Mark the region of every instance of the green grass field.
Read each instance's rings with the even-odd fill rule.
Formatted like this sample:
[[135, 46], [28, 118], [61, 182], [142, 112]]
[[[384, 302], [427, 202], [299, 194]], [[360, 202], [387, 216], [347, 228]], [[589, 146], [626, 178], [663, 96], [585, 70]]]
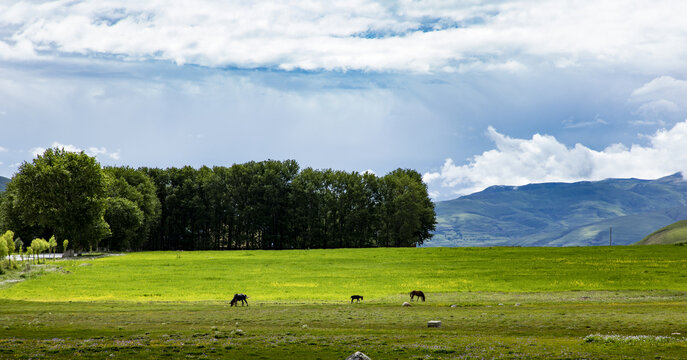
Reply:
[[[359, 349], [375, 359], [480, 358], [684, 358], [687, 348], [687, 286], [687, 246], [614, 247], [554, 248], [469, 248], [359, 249], [284, 251], [178, 252], [137, 253], [93, 259], [58, 261], [55, 272], [51, 263], [32, 267], [42, 273], [22, 282], [0, 285], [0, 358], [269, 358], [342, 359]], [[427, 301], [408, 308], [399, 306], [415, 288], [426, 292]], [[250, 295], [248, 307], [229, 308], [228, 300], [238, 291]], [[349, 296], [355, 294], [365, 295], [363, 303], [349, 304]], [[427, 320], [442, 320], [441, 329], [427, 328]]]

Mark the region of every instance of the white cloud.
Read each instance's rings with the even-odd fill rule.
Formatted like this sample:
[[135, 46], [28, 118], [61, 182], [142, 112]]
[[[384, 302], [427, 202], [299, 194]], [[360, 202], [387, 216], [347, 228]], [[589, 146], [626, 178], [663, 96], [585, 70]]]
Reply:
[[664, 118], [672, 116], [683, 116], [687, 114], [687, 81], [678, 79], [668, 76], [661, 76], [654, 79], [633, 91], [630, 97], [630, 102], [638, 105], [635, 113], [641, 116], [645, 122], [652, 124], [664, 122]]
[[623, 0], [602, 0], [591, 2], [568, 0], [549, 2], [523, 0], [452, 2], [433, 0], [395, 2], [356, 0], [315, 0], [306, 2], [281, 0], [222, 2], [203, 0], [130, 1], [126, 0], [86, 0], [39, 2], [24, 0], [9, 0], [0, 5], [0, 59], [20, 61], [48, 56], [111, 56], [132, 61], [155, 59], [208, 66], [251, 68], [267, 67], [285, 69], [439, 72], [444, 71], [519, 71], [545, 62], [557, 67], [580, 66], [586, 64], [628, 66], [640, 71], [655, 69], [684, 69], [687, 56], [687, 33], [683, 15], [687, 9], [687, 3], [680, 0], [639, 0], [628, 6]]
[[[60, 148], [66, 151], [71, 152], [79, 152], [84, 151], [87, 155], [95, 157], [107, 157], [113, 160], [120, 160], [120, 155], [119, 151], [115, 152], [109, 152], [106, 148], [102, 147], [90, 147], [85, 150], [71, 144], [62, 144], [58, 142], [53, 142], [50, 148]], [[32, 154], [33, 158], [34, 157], [41, 155], [45, 152], [46, 148], [40, 147], [35, 147], [28, 151]]]
[[46, 149], [41, 147], [37, 147], [30, 149], [29, 152], [33, 157], [36, 157], [44, 153]]
[[632, 98], [643, 99], [659, 97], [676, 97], [678, 96], [684, 98], [687, 94], [687, 81], [683, 80], [679, 80], [669, 76], [660, 76], [645, 84], [632, 92]]
[[585, 128], [598, 126], [603, 125], [608, 125], [608, 122], [602, 118], [597, 113], [594, 118], [590, 120], [575, 121], [575, 120], [571, 118], [567, 119], [562, 122], [565, 128]]
[[9, 151], [7, 149], [1, 146], [0, 147], [0, 152], [4, 152]]
[[643, 135], [648, 141], [648, 145], [633, 145], [628, 148], [622, 144], [614, 144], [601, 151], [592, 150], [579, 143], [572, 147], [567, 147], [552, 136], [536, 134], [530, 139], [516, 139], [500, 134], [490, 126], [487, 131], [487, 136], [495, 143], [496, 148], [475, 156], [466, 165], [458, 165], [451, 159], [446, 160], [440, 171], [425, 173], [423, 179], [437, 193], [441, 187], [443, 197], [468, 194], [493, 185], [510, 185], [517, 186], [531, 183], [550, 182], [568, 182], [632, 177], [650, 179], [661, 177], [676, 172], [687, 174], [687, 154], [684, 150], [687, 146], [687, 120], [677, 124], [671, 129], [662, 129], [651, 135]]

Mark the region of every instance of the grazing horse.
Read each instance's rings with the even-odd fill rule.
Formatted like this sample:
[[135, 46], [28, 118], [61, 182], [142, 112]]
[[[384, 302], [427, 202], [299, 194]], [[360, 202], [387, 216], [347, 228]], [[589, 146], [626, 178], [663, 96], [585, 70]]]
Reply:
[[425, 299], [425, 295], [422, 291], [416, 290], [414, 290], [410, 292], [411, 302], [412, 302], [414, 297], [418, 297], [420, 300], [421, 298], [424, 303]]
[[351, 298], [351, 302], [352, 304], [354, 300], [357, 300], [357, 302], [361, 302], [359, 301], [363, 300], [363, 296], [359, 295], [352, 295]]
[[230, 303], [230, 306], [235, 306], [239, 301], [242, 303], [242, 307], [245, 302], [246, 307], [248, 304], [247, 300], [248, 296], [244, 294], [235, 294], [233, 298]]

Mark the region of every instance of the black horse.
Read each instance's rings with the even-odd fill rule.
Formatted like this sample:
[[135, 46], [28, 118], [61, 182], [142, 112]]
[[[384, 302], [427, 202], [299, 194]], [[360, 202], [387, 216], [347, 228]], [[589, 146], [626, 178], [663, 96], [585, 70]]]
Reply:
[[361, 302], [359, 301], [363, 300], [363, 296], [359, 295], [352, 295], [351, 298], [351, 302], [352, 304], [354, 300], [357, 300], [357, 302]]
[[416, 290], [414, 290], [410, 292], [410, 294], [411, 300], [412, 302], [414, 297], [418, 297], [420, 300], [421, 298], [424, 303], [425, 299], [425, 295], [422, 291]]
[[230, 303], [230, 306], [235, 306], [239, 301], [242, 303], [242, 307], [243, 306], [245, 302], [246, 307], [248, 304], [247, 300], [248, 296], [244, 294], [235, 294], [233, 298]]

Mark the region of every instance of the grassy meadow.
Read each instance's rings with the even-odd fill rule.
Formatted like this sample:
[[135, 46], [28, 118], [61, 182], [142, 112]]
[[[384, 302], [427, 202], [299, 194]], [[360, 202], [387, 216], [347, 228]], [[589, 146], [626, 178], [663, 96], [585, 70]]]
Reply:
[[[662, 246], [555, 248], [451, 248], [193, 252], [145, 252], [91, 259], [68, 260], [34, 266], [23, 282], [0, 282], [0, 358], [235, 358], [268, 359], [275, 358], [342, 359], [359, 349], [374, 359], [529, 358], [683, 358], [687, 351], [687, 246]], [[427, 293], [427, 302], [400, 307], [414, 288]], [[227, 302], [236, 291], [250, 295], [248, 307], [231, 308]], [[366, 297], [362, 303], [350, 304], [349, 296], [357, 293]], [[427, 320], [442, 320], [441, 329], [427, 328]]]
[[383, 301], [418, 288], [428, 293], [481, 292], [549, 292], [595, 290], [647, 290], [666, 289], [687, 291], [687, 247], [668, 246], [622, 247], [539, 248], [416, 248], [265, 251], [144, 252], [89, 260], [72, 260], [59, 262], [61, 270], [14, 285], [0, 292], [0, 298], [39, 301], [82, 301], [105, 300], [128, 301], [190, 301], [225, 300], [238, 292], [248, 293], [252, 301], [329, 302], [346, 301], [351, 294], [360, 294], [372, 301]]

